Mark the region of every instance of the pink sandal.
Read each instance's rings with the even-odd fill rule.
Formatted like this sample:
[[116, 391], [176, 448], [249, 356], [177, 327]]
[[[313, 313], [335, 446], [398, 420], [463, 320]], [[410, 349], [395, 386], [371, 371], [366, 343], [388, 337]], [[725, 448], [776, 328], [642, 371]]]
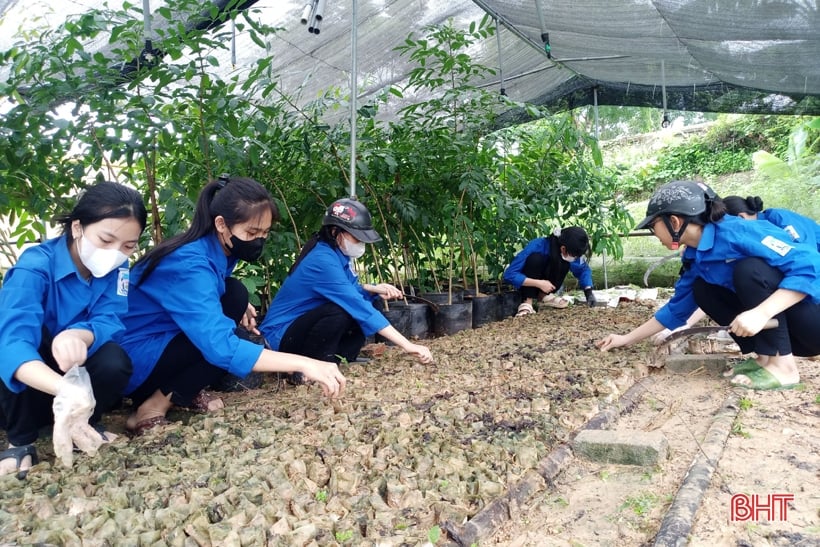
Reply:
[[549, 294], [542, 298], [541, 303], [547, 306], [558, 309], [563, 309], [569, 306], [569, 302], [564, 299], [553, 294]]
[[515, 317], [520, 317], [536, 313], [534, 309], [531, 304], [524, 302], [519, 305]]

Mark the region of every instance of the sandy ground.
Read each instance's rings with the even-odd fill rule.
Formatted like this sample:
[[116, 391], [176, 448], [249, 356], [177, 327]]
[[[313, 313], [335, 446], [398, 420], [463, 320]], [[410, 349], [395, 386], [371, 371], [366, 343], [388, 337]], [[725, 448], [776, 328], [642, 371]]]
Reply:
[[[515, 516], [482, 545], [529, 546], [617, 546], [652, 545], [661, 522], [698, 451], [716, 413], [734, 390], [741, 394], [741, 407], [710, 483], [697, 510], [687, 544], [693, 546], [719, 546], [820, 545], [820, 385], [820, 362], [800, 359], [804, 390], [796, 391], [753, 392], [730, 387], [725, 379], [706, 374], [673, 374], [662, 369], [651, 371], [653, 383], [635, 409], [618, 420], [615, 430], [661, 431], [669, 443], [669, 459], [652, 468], [595, 463], [575, 458], [548, 490], [539, 494], [528, 507]], [[755, 495], [763, 502], [769, 494], [793, 494], [793, 501], [774, 502], [777, 507], [787, 502], [785, 519], [766, 520], [764, 510], [745, 522], [732, 519], [730, 504], [733, 494]]]

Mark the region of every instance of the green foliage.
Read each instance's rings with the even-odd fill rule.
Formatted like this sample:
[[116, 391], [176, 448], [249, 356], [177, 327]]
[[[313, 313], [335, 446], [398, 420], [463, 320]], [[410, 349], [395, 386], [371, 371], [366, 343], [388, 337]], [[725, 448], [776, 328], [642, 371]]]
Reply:
[[642, 198], [660, 184], [677, 179], [701, 179], [732, 173], [751, 170], [753, 166], [753, 158], [756, 153], [764, 152], [785, 162], [789, 158], [816, 158], [816, 151], [819, 146], [817, 129], [811, 129], [811, 118], [772, 116], [735, 116], [721, 115], [707, 131], [699, 135], [675, 140], [658, 153], [652, 149], [652, 161], [632, 161], [628, 164], [620, 163], [617, 169], [619, 185], [628, 199]]
[[643, 517], [647, 516], [654, 506], [659, 500], [656, 494], [649, 492], [644, 492], [634, 496], [627, 497], [619, 509], [621, 510], [628, 509], [638, 516]]
[[428, 540], [433, 544], [437, 543], [441, 537], [441, 530], [439, 526], [433, 526], [428, 532]]

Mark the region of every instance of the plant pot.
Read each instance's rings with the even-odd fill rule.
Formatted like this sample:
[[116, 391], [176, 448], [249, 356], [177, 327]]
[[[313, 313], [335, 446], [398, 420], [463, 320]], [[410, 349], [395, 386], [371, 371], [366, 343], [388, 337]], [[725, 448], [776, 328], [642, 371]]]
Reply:
[[[448, 292], [428, 292], [419, 294], [418, 296], [436, 304], [448, 304], [450, 301]], [[452, 303], [463, 302], [464, 300], [464, 291], [460, 289], [458, 290], [454, 290], [452, 294]]]
[[407, 303], [408, 312], [408, 328], [407, 337], [413, 339], [424, 339], [430, 337], [430, 324], [428, 312], [429, 306], [422, 303]]
[[436, 336], [450, 335], [460, 331], [472, 328], [472, 302], [469, 301], [465, 302], [458, 302], [451, 304], [439, 304], [438, 312], [433, 315], [433, 330]]
[[[389, 310], [384, 310], [381, 312], [388, 320], [393, 327], [407, 338], [410, 322], [410, 311], [408, 307], [402, 303], [401, 305], [393, 303], [394, 304], [389, 304], [390, 308]], [[395, 345], [385, 338], [378, 334], [376, 334], [375, 339], [378, 342], [384, 342], [390, 345]]]
[[521, 302], [521, 296], [519, 290], [510, 290], [501, 293], [501, 301], [498, 307], [498, 319], [501, 320], [516, 315], [518, 306]]
[[499, 310], [498, 312], [500, 298], [497, 293], [492, 295], [483, 295], [472, 297], [472, 327], [476, 328], [498, 320]]

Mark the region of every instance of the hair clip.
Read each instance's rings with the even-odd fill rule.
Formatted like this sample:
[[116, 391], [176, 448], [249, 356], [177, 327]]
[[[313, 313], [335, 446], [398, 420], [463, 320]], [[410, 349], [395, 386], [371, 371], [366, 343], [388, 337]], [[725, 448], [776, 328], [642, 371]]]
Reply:
[[229, 181], [230, 183], [230, 175], [226, 173], [223, 173], [219, 175], [217, 183], [218, 189], [222, 189], [226, 186]]

